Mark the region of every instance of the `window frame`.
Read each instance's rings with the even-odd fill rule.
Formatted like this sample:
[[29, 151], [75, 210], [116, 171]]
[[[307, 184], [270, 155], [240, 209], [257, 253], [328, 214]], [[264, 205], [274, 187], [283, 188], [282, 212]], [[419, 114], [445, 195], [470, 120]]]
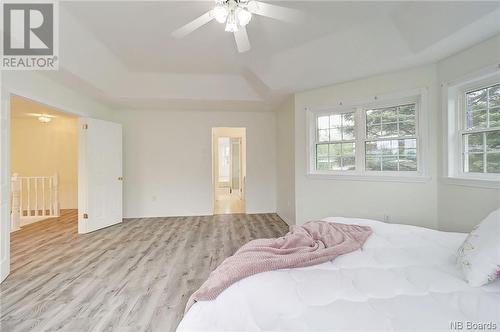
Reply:
[[[317, 168], [318, 162], [316, 158], [317, 154], [317, 146], [323, 144], [333, 144], [354, 143], [355, 149], [354, 158], [355, 156], [355, 169], [357, 166], [357, 159], [356, 138], [358, 134], [357, 132], [356, 119], [356, 110], [350, 109], [352, 110], [338, 110], [334, 112], [330, 112], [326, 111], [317, 113], [314, 118], [315, 124], [315, 128], [314, 153], [314, 167], [317, 171]], [[340, 127], [341, 131], [341, 140], [319, 141], [319, 130], [321, 130], [317, 125], [318, 118], [323, 116], [340, 115], [346, 114], [348, 113], [353, 113], [354, 119], [354, 138], [349, 140], [343, 140], [343, 131], [344, 127], [343, 125]], [[355, 172], [351, 170], [318, 170], [320, 172], [337, 172], [341, 173], [348, 172]], [[340, 156], [342, 164], [343, 153], [341, 154]], [[330, 125], [329, 130], [333, 128]]]
[[[420, 111], [420, 103], [417, 97], [404, 99], [387, 102], [386, 106], [368, 107], [364, 107], [360, 109], [362, 113], [364, 130], [363, 143], [363, 164], [362, 171], [366, 174], [370, 175], [387, 174], [394, 176], [407, 173], [411, 176], [419, 175], [423, 166], [420, 163], [420, 157], [419, 153], [420, 149], [419, 142], [419, 122], [418, 115]], [[402, 139], [415, 139], [416, 143], [417, 171], [374, 171], [366, 170], [366, 142], [384, 141], [399, 140]], [[415, 104], [415, 135], [406, 137], [400, 136], [377, 138], [368, 138], [367, 135], [366, 112], [369, 110], [374, 110], [408, 105], [410, 104]]]
[[309, 155], [313, 158], [312, 162], [315, 164], [309, 164], [310, 168], [315, 170], [316, 174], [342, 174], [346, 173], [349, 174], [355, 174], [355, 171], [351, 170], [317, 170], [316, 149], [318, 144], [350, 143], [350, 142], [355, 143], [355, 169], [357, 166], [358, 159], [357, 155], [356, 138], [358, 134], [358, 130], [356, 112], [354, 112], [354, 128], [355, 138], [354, 140], [319, 142], [318, 136], [317, 119], [322, 116], [328, 115], [343, 114], [355, 111], [351, 108], [340, 107], [335, 109], [324, 109], [313, 114], [312, 113], [313, 119], [314, 129], [312, 143], [312, 151], [309, 151]]
[[467, 110], [466, 93], [486, 88], [500, 83], [500, 70], [497, 69], [488, 73], [477, 74], [470, 77], [454, 83], [443, 83], [443, 102], [445, 109], [445, 121], [443, 121], [446, 127], [444, 132], [448, 134], [444, 142], [446, 154], [444, 167], [445, 171], [444, 177], [447, 181], [458, 184], [472, 186], [492, 188], [498, 188], [500, 180], [500, 173], [491, 173], [465, 172], [465, 149], [463, 135], [469, 134], [500, 130], [500, 127], [487, 128], [483, 129], [466, 129], [466, 114]]
[[[306, 108], [308, 132], [306, 148], [307, 152], [307, 176], [347, 180], [364, 180], [410, 182], [426, 182], [430, 179], [426, 162], [427, 151], [426, 144], [422, 141], [426, 140], [427, 124], [427, 89], [425, 88], [376, 96], [371, 99], [346, 103], [339, 102], [337, 107], [323, 108], [316, 109]], [[366, 115], [367, 110], [405, 105], [407, 104], [415, 104], [415, 136], [407, 138], [416, 138], [417, 160], [417, 171], [376, 171], [366, 170], [366, 142], [403, 139], [405, 137], [367, 138]], [[355, 150], [355, 170], [316, 170], [316, 144], [321, 143], [316, 140], [317, 118], [328, 114], [346, 113], [354, 110]]]

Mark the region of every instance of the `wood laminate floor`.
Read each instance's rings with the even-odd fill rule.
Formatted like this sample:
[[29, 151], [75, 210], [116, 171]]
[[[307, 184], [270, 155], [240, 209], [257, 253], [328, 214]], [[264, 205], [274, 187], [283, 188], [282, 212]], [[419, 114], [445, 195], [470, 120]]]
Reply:
[[77, 235], [77, 214], [75, 210], [67, 210], [58, 218], [50, 219], [29, 225], [11, 235], [11, 274], [0, 286], [0, 325], [2, 331], [174, 331], [181, 319], [187, 299], [206, 279], [213, 269], [245, 243], [256, 238], [281, 236], [289, 230], [287, 226], [276, 214], [238, 215], [224, 215], [193, 217], [127, 219], [123, 223], [85, 235]]
[[245, 212], [245, 202], [241, 199], [239, 197], [236, 193], [229, 193], [229, 188], [222, 188], [222, 190], [217, 190], [215, 194], [214, 214], [237, 214]]

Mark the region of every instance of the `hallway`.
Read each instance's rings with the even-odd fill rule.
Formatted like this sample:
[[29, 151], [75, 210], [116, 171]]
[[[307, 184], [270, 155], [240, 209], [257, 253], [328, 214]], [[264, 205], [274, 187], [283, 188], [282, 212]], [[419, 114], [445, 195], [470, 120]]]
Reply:
[[216, 191], [214, 214], [236, 214], [245, 213], [245, 205], [244, 201], [240, 198], [239, 194], [234, 192], [232, 193], [229, 192], [229, 188], [217, 188]]

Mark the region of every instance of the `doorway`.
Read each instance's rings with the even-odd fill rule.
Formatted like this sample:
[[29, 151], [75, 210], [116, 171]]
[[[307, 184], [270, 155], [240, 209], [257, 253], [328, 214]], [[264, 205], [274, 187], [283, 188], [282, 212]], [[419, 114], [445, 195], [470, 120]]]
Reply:
[[246, 171], [246, 128], [234, 128], [220, 127], [212, 129], [213, 141], [213, 176], [214, 214], [224, 214], [245, 213], [245, 193]]
[[66, 214], [72, 210], [76, 213], [78, 206], [78, 121], [77, 116], [59, 111], [53, 108], [13, 94], [10, 98], [11, 117], [10, 128], [11, 137], [10, 142], [11, 222], [11, 232], [19, 231], [22, 227], [49, 219], [61, 217], [61, 213]]
[[[41, 180], [31, 180], [30, 184], [17, 182], [15, 190], [10, 190], [12, 186], [12, 173], [18, 171], [9, 169], [13, 166], [11, 160], [12, 121], [16, 121], [15, 107], [16, 102], [26, 103], [30, 102], [40, 107], [44, 107], [44, 113], [32, 112], [37, 114], [34, 118], [41, 124], [50, 122], [58, 116], [65, 116], [76, 120], [77, 136], [76, 144], [77, 158], [77, 210], [69, 214], [73, 222], [78, 224], [78, 233], [87, 233], [122, 222], [122, 129], [120, 124], [102, 120], [85, 117], [84, 113], [62, 110], [47, 103], [36, 101], [28, 97], [22, 97], [7, 90], [2, 89], [1, 94], [0, 122], [2, 126], [2, 135], [0, 135], [0, 168], [5, 171], [0, 174], [1, 185], [0, 198], [0, 214], [2, 218], [0, 225], [0, 283], [10, 274], [11, 254], [10, 239], [11, 231], [19, 230], [21, 226], [20, 215], [36, 217], [33, 224], [26, 227], [37, 226], [36, 222], [57, 214], [58, 206], [47, 201], [51, 194], [56, 195], [50, 188], [54, 188], [57, 181], [61, 185], [61, 179], [50, 176], [45, 177], [45, 183]], [[26, 209], [28, 196], [22, 196], [20, 190], [28, 190], [27, 185], [37, 190], [39, 196], [33, 202], [30, 195], [30, 207]], [[42, 154], [35, 163], [47, 162], [48, 154]], [[30, 138], [34, 133], [28, 129], [23, 135]], [[56, 221], [68, 215], [50, 219]], [[17, 205], [15, 209], [12, 208], [13, 201]], [[46, 201], [44, 206], [43, 201], [44, 191]], [[13, 225], [12, 218], [18, 218]], [[53, 199], [57, 202], [61, 205], [61, 200]], [[42, 233], [44, 228], [39, 228]], [[26, 200], [21, 202], [22, 197]]]

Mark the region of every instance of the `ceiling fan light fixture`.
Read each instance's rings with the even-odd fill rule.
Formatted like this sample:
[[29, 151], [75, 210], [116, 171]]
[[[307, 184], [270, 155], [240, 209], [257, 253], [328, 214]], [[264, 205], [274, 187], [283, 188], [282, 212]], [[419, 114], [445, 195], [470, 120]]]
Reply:
[[238, 7], [236, 14], [238, 21], [239, 25], [242, 26], [246, 26], [250, 21], [252, 17], [252, 14], [248, 10], [244, 8]]
[[41, 114], [38, 118], [39, 121], [43, 123], [47, 123], [51, 121], [52, 120], [51, 117], [45, 114]]
[[212, 12], [213, 16], [217, 22], [221, 23], [225, 23], [228, 16], [229, 12], [227, 7], [221, 4], [218, 4], [213, 10]]
[[214, 7], [200, 16], [180, 27], [171, 33], [172, 37], [179, 39], [206, 25], [214, 20], [221, 24], [225, 24], [225, 31], [233, 33], [238, 52], [243, 53], [251, 49], [249, 38], [246, 27], [250, 22], [254, 15], [267, 17], [282, 21], [293, 23], [303, 22], [303, 15], [299, 10], [292, 8], [285, 7], [255, 0], [210, 0], [215, 2]]
[[226, 32], [231, 32], [233, 33], [239, 31], [239, 28], [237, 23], [236, 22], [235, 16], [233, 13], [228, 17], [225, 29]]

